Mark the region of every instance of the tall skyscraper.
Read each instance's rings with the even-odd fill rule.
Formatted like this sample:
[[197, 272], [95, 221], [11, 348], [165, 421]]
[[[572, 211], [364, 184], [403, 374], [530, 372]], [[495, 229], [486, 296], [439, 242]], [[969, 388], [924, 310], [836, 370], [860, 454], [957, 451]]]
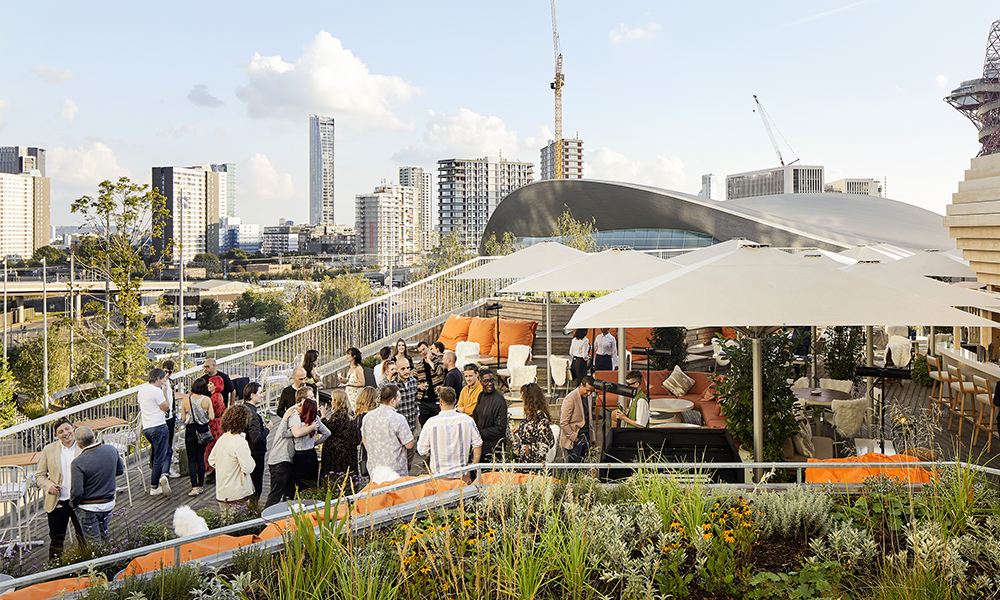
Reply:
[[224, 202], [225, 210], [220, 212], [220, 216], [235, 217], [236, 173], [236, 165], [233, 163], [216, 163], [218, 164], [203, 165], [213, 172], [220, 172], [226, 174], [223, 184], [225, 188]]
[[334, 118], [314, 115], [310, 115], [309, 131], [310, 135], [309, 160], [310, 176], [310, 185], [309, 224], [334, 224]]
[[433, 227], [432, 223], [433, 209], [432, 205], [433, 193], [432, 174], [419, 167], [399, 167], [399, 184], [417, 189], [416, 208], [416, 227], [418, 234], [418, 249], [423, 252], [430, 250]]
[[376, 264], [382, 267], [391, 266], [395, 267], [412, 265], [416, 262], [418, 251], [418, 232], [416, 226], [416, 206], [418, 191], [413, 187], [390, 184], [378, 185], [371, 194], [356, 194], [356, 231], [357, 253], [368, 255], [368, 264]]
[[702, 174], [702, 187], [697, 196], [715, 200], [719, 200], [719, 183], [717, 174]]
[[518, 162], [496, 157], [486, 157], [478, 159], [447, 159], [438, 161], [439, 218], [438, 229], [442, 238], [457, 232], [464, 246], [471, 249], [478, 248], [482, 234], [491, 215], [503, 198], [515, 190], [531, 182], [533, 178], [533, 167], [531, 163]]
[[[563, 139], [563, 179], [583, 179], [583, 141], [579, 139]], [[549, 140], [547, 145], [540, 149], [540, 176], [542, 180], [555, 179], [555, 140]]]
[[35, 250], [50, 243], [49, 212], [49, 179], [41, 176], [39, 170], [35, 169], [19, 174], [0, 173], [0, 258], [23, 259], [31, 258]]
[[0, 173], [19, 174], [29, 171], [35, 170], [39, 171], [42, 177], [46, 177], [45, 160], [45, 149], [35, 147], [17, 146], [7, 146], [5, 147], [0, 147]]
[[[162, 237], [153, 240], [154, 248], [159, 252], [163, 251], [165, 242], [173, 241], [171, 261], [183, 260], [185, 264], [193, 259], [196, 254], [206, 252], [209, 220], [209, 187], [213, 188], [215, 223], [218, 224], [218, 173], [204, 170], [201, 166], [184, 168], [184, 167], [152, 167], [152, 187], [158, 189], [160, 193], [166, 197], [166, 208], [170, 215], [164, 224]], [[215, 244], [219, 243], [216, 237]]]

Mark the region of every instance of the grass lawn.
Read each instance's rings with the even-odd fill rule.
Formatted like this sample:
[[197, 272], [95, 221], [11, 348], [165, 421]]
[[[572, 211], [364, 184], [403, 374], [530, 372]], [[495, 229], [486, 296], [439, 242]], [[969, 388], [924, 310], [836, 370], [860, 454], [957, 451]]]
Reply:
[[[270, 336], [264, 330], [262, 321], [250, 324], [242, 324], [238, 328], [234, 327], [212, 332], [203, 332], [185, 336], [185, 342], [196, 344], [203, 347], [207, 347], [236, 342], [249, 341], [254, 342], [255, 347], [272, 340], [278, 336]], [[233, 352], [227, 351], [219, 351], [217, 357], [225, 356]], [[165, 341], [178, 341], [178, 337], [174, 337]]]

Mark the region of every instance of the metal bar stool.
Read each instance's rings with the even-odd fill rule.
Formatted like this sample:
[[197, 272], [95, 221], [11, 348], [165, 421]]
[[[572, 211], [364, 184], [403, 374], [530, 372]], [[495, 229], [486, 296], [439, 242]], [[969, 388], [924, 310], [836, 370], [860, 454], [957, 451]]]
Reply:
[[[960, 419], [959, 424], [958, 435], [961, 436], [964, 418], [968, 417], [975, 423], [975, 408], [974, 406], [977, 389], [973, 382], [965, 380], [961, 372], [960, 368], [954, 365], [948, 365], [948, 372], [951, 379], [950, 387], [953, 393], [953, 399], [949, 409], [950, 415], [948, 430], [950, 430], [954, 417], [958, 415]], [[966, 396], [970, 396], [971, 400], [967, 409], [966, 407]]]
[[978, 435], [980, 431], [984, 431], [988, 437], [986, 444], [986, 448], [987, 452], [991, 452], [992, 437], [994, 433], [998, 433], [996, 422], [996, 411], [997, 407], [993, 405], [993, 395], [990, 381], [980, 376], [973, 376], [973, 381], [976, 385], [978, 390], [975, 399], [977, 406], [977, 418], [974, 424], [975, 429], [972, 442], [973, 446], [977, 443]]
[[[938, 358], [928, 354], [927, 359], [928, 372], [932, 382], [932, 388], [928, 398], [929, 400], [929, 411], [933, 411], [936, 404], [937, 408], [936, 415], [939, 421], [942, 410], [946, 406], [950, 407], [951, 401], [950, 384], [951, 380], [947, 372], [942, 369]], [[947, 388], [948, 394], [947, 399], [943, 396], [944, 388]]]

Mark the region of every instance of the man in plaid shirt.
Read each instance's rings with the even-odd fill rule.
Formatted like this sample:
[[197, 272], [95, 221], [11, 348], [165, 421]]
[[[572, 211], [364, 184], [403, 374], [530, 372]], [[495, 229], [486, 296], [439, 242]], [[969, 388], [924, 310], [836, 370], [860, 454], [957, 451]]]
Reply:
[[[419, 436], [419, 427], [418, 418], [419, 414], [418, 395], [418, 383], [411, 371], [411, 365], [407, 357], [399, 357], [396, 361], [396, 377], [393, 383], [399, 388], [401, 399], [397, 409], [398, 413], [404, 417], [415, 439]], [[411, 475], [423, 474], [421, 469], [423, 461], [419, 459], [414, 446], [407, 451], [407, 457]]]

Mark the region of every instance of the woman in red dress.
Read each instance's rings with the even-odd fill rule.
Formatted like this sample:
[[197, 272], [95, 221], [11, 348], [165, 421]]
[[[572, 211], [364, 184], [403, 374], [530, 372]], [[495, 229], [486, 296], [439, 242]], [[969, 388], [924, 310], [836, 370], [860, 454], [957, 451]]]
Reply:
[[208, 379], [208, 387], [215, 416], [209, 423], [209, 428], [215, 439], [206, 446], [205, 455], [206, 472], [211, 474], [212, 480], [214, 480], [214, 468], [209, 465], [208, 458], [218, 439], [222, 435], [221, 418], [226, 408], [222, 395], [224, 384], [222, 377], [217, 375]]

